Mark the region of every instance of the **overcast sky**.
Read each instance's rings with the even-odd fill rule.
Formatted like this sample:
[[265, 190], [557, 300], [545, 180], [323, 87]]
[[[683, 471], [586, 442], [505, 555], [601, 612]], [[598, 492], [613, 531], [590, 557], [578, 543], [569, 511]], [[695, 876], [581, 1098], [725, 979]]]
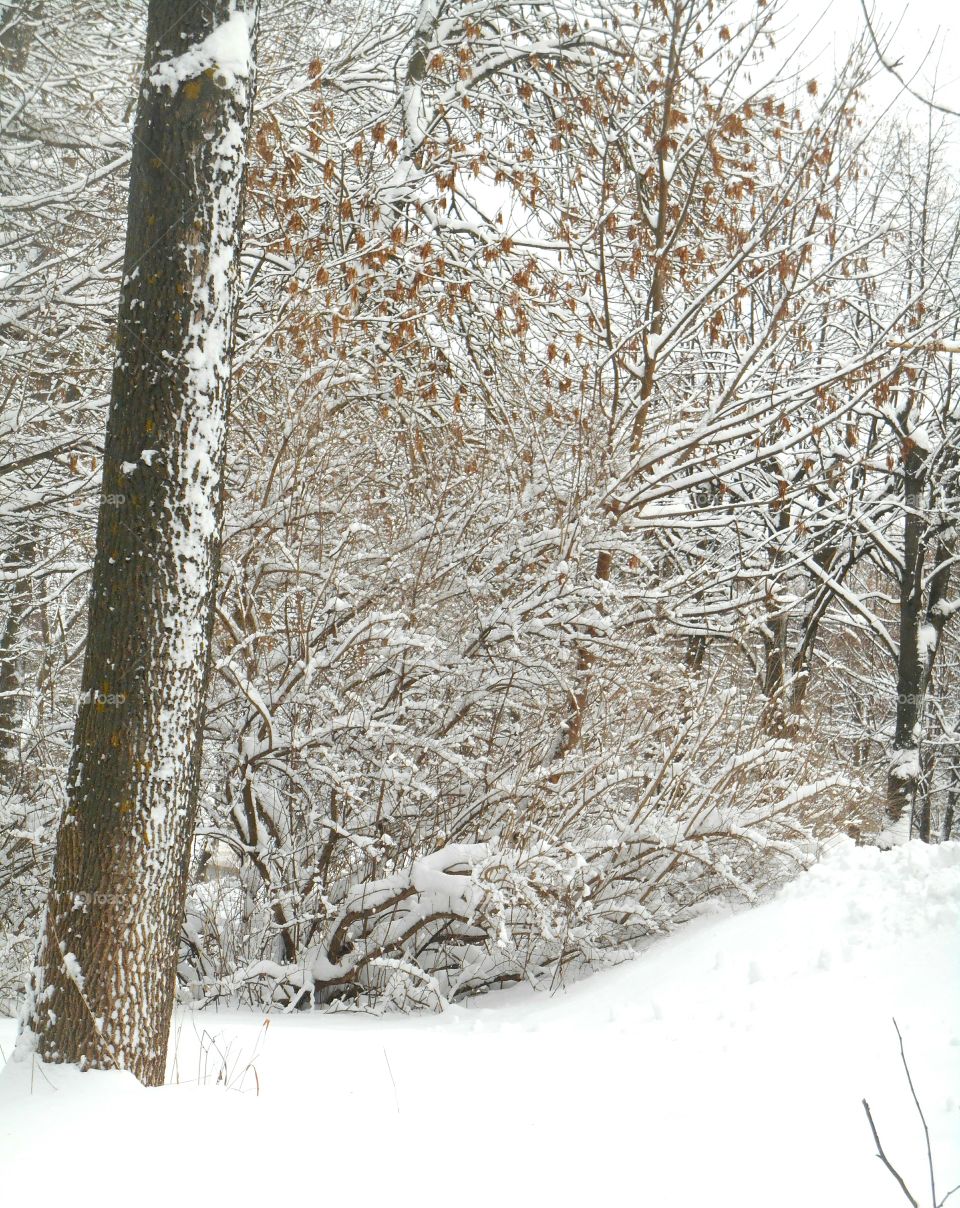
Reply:
[[[939, 102], [960, 112], [960, 1], [951, 0], [867, 0], [878, 33], [892, 60], [902, 59], [900, 71], [918, 92], [935, 96]], [[793, 29], [797, 35], [822, 15], [817, 28], [811, 33], [804, 50], [811, 56], [815, 54], [824, 71], [843, 58], [849, 44], [864, 23], [860, 0], [792, 0], [787, 10], [796, 12]], [[911, 103], [899, 94], [899, 86], [892, 77], [876, 81], [874, 94], [878, 104], [896, 103], [897, 108]], [[960, 127], [960, 119], [952, 120]]]

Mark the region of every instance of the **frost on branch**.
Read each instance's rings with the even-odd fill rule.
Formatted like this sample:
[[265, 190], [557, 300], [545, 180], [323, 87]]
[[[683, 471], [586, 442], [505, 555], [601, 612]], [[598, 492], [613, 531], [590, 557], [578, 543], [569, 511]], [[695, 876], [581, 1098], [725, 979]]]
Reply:
[[[375, 24], [353, 6], [327, 6], [320, 26], [295, 1], [271, 14], [256, 121], [220, 585], [196, 849], [178, 974], [183, 1000], [431, 1006], [518, 979], [549, 984], [645, 941], [718, 899], [748, 900], [801, 863], [836, 829], [877, 832], [887, 772], [947, 834], [956, 793], [956, 560], [956, 195], [936, 156], [899, 131], [867, 136], [858, 123], [859, 60], [799, 99], [776, 80], [758, 94], [742, 75], [772, 26], [772, 2], [734, 33], [718, 22], [673, 33], [670, 6], [609, 6], [605, 22], [572, 8], [493, 0], [409, 3]], [[0, 808], [4, 989], [15, 987], [32, 936], [72, 719], [98, 468], [95, 449], [122, 223], [112, 199], [124, 113], [50, 93], [42, 59], [15, 102], [36, 95], [51, 133], [75, 137], [78, 106], [98, 123], [75, 171], [55, 180], [28, 124], [2, 150], [18, 170], [3, 209], [17, 235], [0, 286], [17, 371], [0, 434], [15, 451], [0, 543], [0, 672], [22, 683], [0, 697]], [[197, 651], [196, 592], [213, 515], [202, 505], [224, 432], [207, 403], [223, 383], [222, 267], [235, 217], [227, 194], [216, 190], [213, 243], [193, 246], [182, 368], [196, 415], [181, 463], [166, 466], [151, 435], [125, 450], [118, 495], [171, 470], [186, 494], [177, 513], [175, 599], [166, 609], [170, 648], [185, 667]], [[249, 87], [245, 22], [237, 15], [151, 66], [148, 94], [168, 105]], [[896, 688], [907, 518], [922, 548], [916, 628], [905, 646], [929, 672], [919, 692]], [[96, 66], [124, 33], [109, 5], [74, 35], [91, 53], [91, 82], [129, 70]], [[167, 783], [186, 736], [175, 699], [158, 718], [167, 742], [153, 773]], [[227, 124], [209, 150], [225, 174], [236, 161], [236, 130]], [[887, 759], [902, 703], [910, 752]], [[930, 194], [930, 222], [920, 222], [915, 199]], [[906, 485], [911, 455], [923, 481]]]

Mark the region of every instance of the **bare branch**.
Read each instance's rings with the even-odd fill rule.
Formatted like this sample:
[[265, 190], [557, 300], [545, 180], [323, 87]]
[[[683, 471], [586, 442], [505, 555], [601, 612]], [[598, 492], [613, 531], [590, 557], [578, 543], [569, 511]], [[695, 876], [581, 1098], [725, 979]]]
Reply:
[[864, 1097], [862, 1103], [872, 1132], [878, 1155], [897, 1182], [913, 1208], [918, 1208], [918, 1203], [909, 1190], [900, 1174], [888, 1159], [881, 1144], [868, 1102]]
[[908, 1064], [906, 1060], [902, 1036], [895, 1018], [893, 1022], [899, 1041], [901, 1059], [914, 1102], [921, 1120], [925, 1136], [930, 1178], [932, 1204], [936, 1207], [937, 1202], [932, 1154], [929, 1131], [922, 1108], [915, 1090]]
[[902, 60], [892, 62], [887, 59], [881, 46], [870, 16], [865, 0], [860, 1], [870, 39], [878, 59], [883, 68], [891, 74], [910, 95], [932, 110], [954, 117], [960, 116], [960, 111], [942, 105], [918, 92], [904, 79], [899, 70]]

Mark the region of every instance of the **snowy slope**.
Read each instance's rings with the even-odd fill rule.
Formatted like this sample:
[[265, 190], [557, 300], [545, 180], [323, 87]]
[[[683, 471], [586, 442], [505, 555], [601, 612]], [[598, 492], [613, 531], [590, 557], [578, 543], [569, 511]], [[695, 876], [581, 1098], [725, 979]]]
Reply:
[[[941, 1196], [960, 1178], [960, 844], [906, 847], [886, 853], [845, 843], [771, 902], [749, 911], [702, 918], [635, 959], [551, 997], [524, 989], [502, 992], [438, 1016], [379, 1018], [353, 1014], [272, 1017], [265, 1033], [259, 1016], [230, 1013], [179, 1016], [175, 1075], [181, 1084], [145, 1091], [130, 1076], [8, 1065], [0, 1077], [0, 1198], [11, 1204], [41, 1186], [44, 1202], [96, 1205], [371, 1201], [375, 1204], [577, 1204], [584, 1201], [642, 1206], [776, 1208], [882, 1208], [907, 1203], [875, 1155], [860, 1100], [868, 1097], [887, 1150], [924, 1205], [930, 1203], [923, 1134], [905, 1083], [891, 1017], [896, 1015], [932, 1136]], [[215, 1086], [226, 1053], [231, 1091]], [[2, 1021], [0, 1043], [9, 1054], [14, 1028]]]

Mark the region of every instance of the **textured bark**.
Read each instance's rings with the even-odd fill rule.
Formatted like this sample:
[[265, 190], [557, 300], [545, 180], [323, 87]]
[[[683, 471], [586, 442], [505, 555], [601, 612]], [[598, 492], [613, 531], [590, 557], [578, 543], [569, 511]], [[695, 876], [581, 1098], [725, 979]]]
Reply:
[[162, 1083], [175, 986], [175, 971], [196, 808], [215, 587], [219, 566], [222, 477], [237, 279], [246, 141], [253, 87], [253, 56], [230, 61], [205, 38], [230, 19], [243, 21], [242, 43], [255, 31], [255, 0], [239, 15], [230, 0], [149, 0], [146, 59], [134, 131], [124, 272], [106, 443], [81, 698], [55, 868], [18, 1050], [82, 1067], [129, 1069], [146, 1084]]
[[[932, 529], [924, 513], [928, 453], [912, 443], [905, 452], [904, 495], [905, 499], [904, 558], [900, 596], [900, 626], [897, 673], [897, 709], [895, 733], [887, 784], [886, 834], [906, 840], [915, 821], [928, 841], [930, 836], [929, 818], [915, 817], [922, 770], [921, 748], [924, 706], [931, 673], [950, 611], [948, 596], [958, 543], [953, 521], [942, 523], [938, 531]], [[926, 556], [930, 545], [934, 546], [932, 569], [925, 583]]]
[[919, 639], [923, 605], [924, 521], [922, 503], [924, 488], [925, 451], [914, 445], [906, 454], [904, 469], [904, 563], [900, 585], [899, 634], [896, 726], [887, 789], [886, 819], [888, 828], [900, 824], [905, 817], [908, 828], [912, 817], [919, 779], [920, 711], [922, 698], [923, 662], [919, 647]]

